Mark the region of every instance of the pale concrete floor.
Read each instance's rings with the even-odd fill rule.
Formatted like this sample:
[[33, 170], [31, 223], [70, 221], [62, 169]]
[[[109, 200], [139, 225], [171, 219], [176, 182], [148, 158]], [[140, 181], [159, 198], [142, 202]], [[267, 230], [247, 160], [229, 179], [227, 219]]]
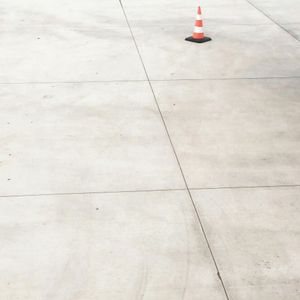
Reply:
[[184, 38], [192, 33], [197, 0], [123, 0], [123, 9], [118, 0], [0, 0], [0, 295], [1, 300], [121, 300], [133, 299], [156, 300], [267, 300], [300, 300], [300, 43], [300, 1], [293, 0], [202, 0], [207, 33], [214, 41], [201, 45], [185, 42]]

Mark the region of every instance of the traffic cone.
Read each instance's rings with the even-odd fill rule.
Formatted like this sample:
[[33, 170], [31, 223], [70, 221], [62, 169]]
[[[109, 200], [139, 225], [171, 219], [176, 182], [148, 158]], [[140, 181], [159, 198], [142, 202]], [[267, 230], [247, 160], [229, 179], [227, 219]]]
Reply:
[[211, 40], [211, 38], [207, 37], [204, 36], [203, 27], [203, 22], [202, 20], [201, 9], [199, 5], [198, 10], [195, 23], [194, 31], [192, 36], [185, 39], [187, 41], [199, 43], [203, 43]]

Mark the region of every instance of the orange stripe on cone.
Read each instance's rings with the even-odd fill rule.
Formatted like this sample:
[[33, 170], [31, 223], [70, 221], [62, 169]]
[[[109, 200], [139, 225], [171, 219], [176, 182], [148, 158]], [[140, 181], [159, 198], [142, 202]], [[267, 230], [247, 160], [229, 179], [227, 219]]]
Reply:
[[195, 39], [200, 39], [204, 38], [204, 34], [202, 33], [193, 33], [192, 37]]
[[196, 20], [195, 22], [195, 26], [199, 27], [203, 27], [203, 21], [201, 20]]

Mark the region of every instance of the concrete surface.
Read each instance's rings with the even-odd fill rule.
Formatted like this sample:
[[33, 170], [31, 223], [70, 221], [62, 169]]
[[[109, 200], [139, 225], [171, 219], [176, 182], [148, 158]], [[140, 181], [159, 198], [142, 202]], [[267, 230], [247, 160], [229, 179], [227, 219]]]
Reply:
[[300, 131], [300, 124], [299, 120], [300, 112], [300, 79], [256, 79], [193, 81], [153, 82], [154, 89], [184, 172], [190, 188], [271, 185], [279, 185], [298, 184], [300, 177], [300, 159], [299, 155], [300, 143], [299, 135]]
[[185, 188], [184, 183], [152, 96], [147, 82], [102, 82], [83, 84], [35, 84], [1, 85], [0, 119], [2, 123], [0, 137], [5, 143], [3, 151], [0, 179], [4, 183], [1, 189], [2, 194], [26, 194], [116, 191]]
[[53, 196], [21, 198], [15, 197], [0, 202], [1, 211], [6, 212], [6, 216], [1, 216], [1, 237], [4, 242], [0, 250], [1, 258], [0, 270], [3, 275], [1, 281], [1, 299], [8, 299], [83, 299], [163, 299], [192, 298], [224, 299], [210, 255], [199, 229], [193, 208], [185, 191], [171, 191], [167, 192], [127, 193], [114, 194]]
[[300, 90], [299, 1], [257, 0], [202, 0], [206, 34], [214, 41], [201, 45], [185, 42], [184, 38], [192, 34], [197, 1], [163, 0], [122, 0], [122, 7], [118, 0], [1, 0], [0, 8], [0, 298], [4, 300], [122, 300], [133, 299], [156, 300], [283, 300], [296, 300], [300, 298], [300, 204]]
[[300, 188], [277, 188], [236, 189], [218, 190], [197, 190], [191, 192], [197, 204], [197, 208], [202, 220], [222, 274], [231, 299], [298, 299], [300, 291], [300, 261], [298, 248], [300, 248], [299, 229], [300, 199]]

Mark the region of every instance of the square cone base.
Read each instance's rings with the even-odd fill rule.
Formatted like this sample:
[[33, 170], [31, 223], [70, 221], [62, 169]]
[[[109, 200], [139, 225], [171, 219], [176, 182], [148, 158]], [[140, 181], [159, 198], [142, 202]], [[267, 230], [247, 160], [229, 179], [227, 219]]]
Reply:
[[194, 39], [192, 36], [187, 38], [184, 40], [197, 43], [202, 43], [206, 42], [211, 41], [211, 38], [207, 37], [205, 37], [201, 39]]

